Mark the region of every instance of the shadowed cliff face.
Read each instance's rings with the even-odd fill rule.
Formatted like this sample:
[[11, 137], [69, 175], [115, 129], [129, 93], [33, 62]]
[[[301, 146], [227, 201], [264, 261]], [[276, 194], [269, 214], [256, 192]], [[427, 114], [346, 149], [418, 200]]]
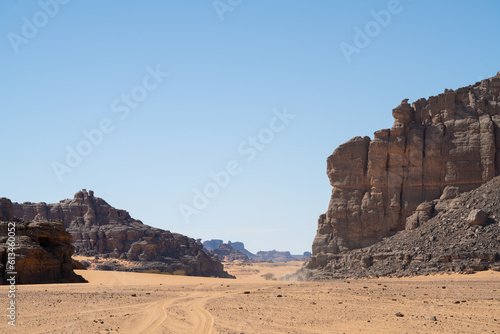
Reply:
[[500, 160], [500, 71], [497, 76], [457, 90], [446, 90], [444, 94], [416, 101], [411, 105], [405, 100], [392, 111], [395, 121], [391, 129], [377, 131], [373, 140], [368, 137], [357, 137], [340, 146], [327, 160], [327, 173], [333, 189], [328, 211], [319, 218], [317, 234], [313, 243], [313, 257], [322, 254], [337, 254], [348, 250], [369, 246], [405, 228], [406, 220], [421, 203], [439, 198], [447, 186], [458, 188], [458, 192], [471, 191], [499, 174]]
[[[66, 283], [87, 282], [81, 277], [73, 272], [73, 262], [71, 258], [74, 252], [74, 248], [71, 244], [71, 235], [67, 233], [62, 222], [42, 220], [35, 222], [20, 222], [15, 220], [13, 214], [13, 206], [10, 200], [1, 197], [0, 202], [0, 284], [8, 284], [7, 280], [10, 276], [6, 272], [16, 271], [16, 284]], [[9, 231], [15, 239], [15, 269], [8, 269], [8, 253], [12, 253], [7, 246]]]
[[128, 212], [113, 208], [101, 198], [95, 197], [92, 191], [82, 190], [75, 194], [74, 199], [67, 199], [54, 204], [38, 203], [13, 203], [13, 213], [15, 217], [25, 221], [35, 221], [49, 219], [60, 219], [72, 237], [73, 243], [77, 254], [89, 256], [98, 255], [143, 262], [145, 270], [158, 270], [164, 272], [182, 271], [189, 275], [230, 277], [224, 270], [221, 263], [213, 260], [202, 250], [203, 246], [197, 243], [194, 239], [178, 234], [144, 225], [141, 221], [131, 218]]

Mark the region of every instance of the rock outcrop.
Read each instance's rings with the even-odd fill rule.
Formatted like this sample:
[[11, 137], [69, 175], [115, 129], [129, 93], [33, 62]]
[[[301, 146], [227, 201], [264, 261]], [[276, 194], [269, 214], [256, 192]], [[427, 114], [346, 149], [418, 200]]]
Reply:
[[231, 244], [222, 244], [217, 247], [217, 248], [210, 251], [211, 256], [216, 256], [219, 260], [227, 262], [250, 262], [250, 260], [248, 256], [240, 251], [233, 248]]
[[13, 209], [13, 205], [11, 201], [9, 199], [5, 198], [0, 198], [0, 221], [12, 221], [16, 218], [14, 218]]
[[237, 242], [239, 241], [234, 242], [228, 241], [228, 244], [232, 246], [233, 249], [237, 250], [246, 255], [251, 259], [255, 256], [255, 255], [246, 249], [244, 243], [242, 242]]
[[[203, 246], [194, 239], [178, 234], [152, 227], [132, 218], [127, 211], [114, 208], [90, 191], [83, 190], [76, 193], [73, 199], [67, 199], [54, 204], [38, 203], [13, 203], [13, 215], [23, 221], [35, 221], [53, 219], [60, 219], [72, 237], [72, 242], [78, 255], [110, 257], [141, 262], [141, 268], [134, 267], [133, 271], [152, 270], [163, 272], [183, 272], [188, 275], [227, 277], [233, 277], [223, 270], [223, 266], [220, 262], [215, 261], [202, 250]], [[126, 267], [119, 270], [127, 270]]]
[[280, 251], [273, 250], [269, 251], [260, 251], [252, 258], [256, 261], [282, 262], [286, 262], [291, 261], [299, 259], [298, 258], [294, 256], [288, 251]]
[[217, 239], [211, 239], [213, 240], [209, 240], [205, 241], [202, 243], [204, 247], [207, 251], [210, 251], [216, 249], [223, 244], [224, 244], [223, 240]]
[[435, 201], [435, 206], [440, 210], [433, 218], [412, 229], [402, 231], [371, 246], [336, 254], [318, 254], [309, 261], [305, 268], [289, 278], [300, 280], [357, 277], [403, 276], [433, 274], [439, 272], [452, 272], [469, 273], [489, 269], [500, 270], [500, 176], [472, 191], [464, 193], [453, 199], [446, 198]]
[[[284, 262], [296, 260], [306, 260], [311, 256], [311, 252], [305, 252], [301, 255], [294, 255], [287, 251], [278, 251], [274, 250], [270, 251], [260, 251], [254, 254], [246, 250], [243, 242], [234, 242], [228, 241], [228, 243], [224, 244], [223, 240], [217, 239], [214, 239], [203, 242], [204, 248], [213, 255], [218, 255], [218, 258], [226, 262], [238, 261], [277, 262]], [[242, 255], [244, 255], [249, 258], [245, 261]]]
[[313, 243], [313, 256], [309, 265], [320, 267], [327, 265], [320, 258], [372, 245], [405, 229], [412, 230], [438, 213], [432, 201], [455, 194], [472, 190], [489, 181], [499, 173], [500, 165], [500, 72], [497, 76], [457, 90], [446, 90], [443, 94], [416, 101], [410, 105], [406, 99], [392, 111], [395, 121], [391, 129], [386, 129], [375, 132], [374, 140], [367, 137], [357, 137], [338, 147], [327, 161], [327, 173], [333, 189], [328, 211], [319, 218], [317, 234]]
[[[71, 257], [74, 252], [74, 248], [71, 244], [71, 236], [64, 227], [62, 221], [42, 220], [34, 222], [23, 222], [15, 220], [12, 211], [12, 204], [9, 199], [1, 198], [0, 204], [0, 284], [10, 284], [6, 281], [10, 276], [7, 272], [15, 272], [15, 284], [67, 283], [76, 283], [87, 282], [80, 276], [75, 274], [73, 270], [75, 264]], [[9, 232], [15, 243], [15, 247], [13, 251], [8, 247]], [[16, 255], [9, 258], [8, 253]], [[9, 262], [12, 258], [16, 262]]]

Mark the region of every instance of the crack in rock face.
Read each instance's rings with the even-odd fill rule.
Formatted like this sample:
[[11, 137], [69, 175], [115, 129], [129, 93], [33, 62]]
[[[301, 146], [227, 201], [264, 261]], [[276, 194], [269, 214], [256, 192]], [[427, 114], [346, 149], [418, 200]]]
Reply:
[[[395, 120], [391, 129], [385, 129], [375, 132], [373, 140], [368, 137], [356, 137], [338, 147], [327, 160], [327, 174], [333, 189], [328, 211], [319, 217], [317, 233], [313, 243], [313, 255], [306, 268], [319, 269], [327, 267], [335, 255], [341, 255], [353, 250], [367, 248], [403, 230], [414, 230], [437, 215], [448, 204], [461, 193], [473, 190], [499, 175], [500, 163], [500, 75], [454, 91], [446, 89], [443, 94], [425, 99], [419, 99], [410, 105], [406, 99], [392, 111]], [[481, 213], [472, 218], [471, 224], [484, 225], [487, 219]], [[361, 265], [366, 266], [371, 260], [363, 260]], [[449, 202], [439, 202], [440, 198]]]

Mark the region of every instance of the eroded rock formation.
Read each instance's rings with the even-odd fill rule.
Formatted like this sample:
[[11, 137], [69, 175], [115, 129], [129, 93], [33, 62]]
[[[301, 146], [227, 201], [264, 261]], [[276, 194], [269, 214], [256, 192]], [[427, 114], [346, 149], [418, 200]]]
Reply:
[[[7, 278], [11, 276], [5, 272], [16, 271], [16, 284], [69, 283], [87, 282], [81, 277], [73, 272], [74, 264], [71, 258], [74, 252], [74, 248], [71, 244], [71, 235], [67, 233], [62, 221], [42, 220], [34, 222], [23, 222], [15, 220], [12, 213], [12, 204], [9, 199], [1, 198], [0, 203], [0, 284], [7, 284]], [[6, 245], [10, 230], [14, 236], [16, 245], [13, 252], [9, 251]], [[9, 266], [7, 253], [14, 253], [15, 257], [14, 271]]]
[[[497, 76], [457, 90], [446, 90], [443, 94], [416, 101], [410, 105], [406, 99], [392, 111], [395, 121], [393, 127], [375, 132], [374, 139], [357, 137], [340, 146], [327, 160], [327, 172], [333, 191], [327, 213], [319, 217], [317, 234], [313, 243], [313, 257], [311, 261], [318, 267], [325, 265], [314, 259], [319, 256], [323, 258], [325, 254], [336, 254], [371, 245], [406, 228], [411, 229], [419, 226], [419, 222], [429, 220], [435, 214], [433, 204], [418, 205], [438, 199], [447, 191], [459, 193], [472, 190], [499, 174], [500, 160], [500, 71]], [[418, 212], [407, 224], [407, 219], [416, 212]]]
[[253, 258], [253, 260], [258, 261], [282, 262], [287, 262], [289, 261], [298, 260], [300, 256], [296, 256], [292, 255], [289, 251], [280, 251], [272, 250], [270, 251], [259, 251]]
[[[311, 256], [311, 252], [305, 252], [301, 255], [296, 255], [292, 254], [288, 251], [278, 251], [274, 250], [270, 251], [260, 251], [254, 254], [245, 249], [245, 246], [243, 242], [234, 242], [228, 241], [228, 243], [224, 244], [223, 240], [217, 239], [213, 239], [203, 242], [205, 249], [214, 255], [218, 255], [221, 260], [229, 262], [234, 261], [246, 261], [269, 262], [284, 262], [296, 260], [306, 260]], [[248, 258], [246, 260], [240, 255], [244, 255]]]
[[368, 247], [348, 251], [338, 254], [316, 254], [306, 266], [289, 278], [302, 280], [355, 277], [402, 276], [433, 274], [439, 272], [452, 272], [469, 273], [490, 269], [500, 271], [500, 175], [476, 189], [462, 194], [455, 198], [445, 196], [432, 202], [438, 212], [434, 217], [411, 229], [403, 230]]
[[222, 261], [229, 262], [249, 262], [250, 260], [248, 256], [240, 251], [233, 248], [231, 244], [225, 244], [223, 243], [216, 248], [211, 250], [210, 253], [211, 255], [215, 256]]
[[[178, 234], [152, 227], [132, 218], [127, 211], [114, 208], [90, 191], [83, 190], [76, 193], [73, 199], [67, 199], [54, 204], [38, 203], [13, 203], [13, 215], [23, 221], [35, 221], [51, 219], [58, 219], [64, 222], [64, 226], [71, 235], [75, 249], [77, 254], [87, 256], [103, 256], [138, 261], [142, 264], [142, 270], [155, 270], [163, 272], [183, 272], [189, 275], [231, 277], [223, 269], [223, 265], [219, 262], [212, 259], [202, 250], [203, 246], [194, 239]], [[140, 270], [135, 267], [134, 271]]]

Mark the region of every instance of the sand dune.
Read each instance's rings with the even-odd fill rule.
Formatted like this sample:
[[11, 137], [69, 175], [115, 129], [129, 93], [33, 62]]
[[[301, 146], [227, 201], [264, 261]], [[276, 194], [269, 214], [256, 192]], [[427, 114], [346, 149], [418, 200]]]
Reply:
[[[235, 280], [121, 272], [77, 271], [90, 282], [86, 284], [25, 285], [18, 287], [18, 299], [17, 327], [13, 328], [4, 320], [0, 325], [0, 333], [13, 333], [434, 333], [500, 333], [500, 273], [491, 271], [468, 275], [444, 275], [398, 279], [381, 279], [317, 282], [288, 282], [265, 280], [263, 275], [278, 277], [295, 271], [301, 264], [297, 262], [288, 264], [228, 265], [227, 269], [239, 278]], [[1, 286], [0, 294], [5, 295], [8, 287]], [[399, 311], [403, 316], [395, 316]]]

